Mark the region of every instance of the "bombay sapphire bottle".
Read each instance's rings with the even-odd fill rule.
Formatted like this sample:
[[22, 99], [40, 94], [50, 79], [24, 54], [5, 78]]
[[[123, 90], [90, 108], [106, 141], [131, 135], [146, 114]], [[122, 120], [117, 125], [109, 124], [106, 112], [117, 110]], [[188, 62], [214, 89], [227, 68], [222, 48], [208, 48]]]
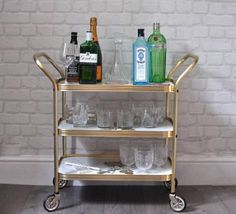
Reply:
[[144, 29], [138, 29], [138, 36], [137, 40], [133, 43], [133, 84], [138, 85], [145, 85], [149, 83], [149, 75], [150, 71], [149, 66], [149, 47], [145, 39], [144, 34]]

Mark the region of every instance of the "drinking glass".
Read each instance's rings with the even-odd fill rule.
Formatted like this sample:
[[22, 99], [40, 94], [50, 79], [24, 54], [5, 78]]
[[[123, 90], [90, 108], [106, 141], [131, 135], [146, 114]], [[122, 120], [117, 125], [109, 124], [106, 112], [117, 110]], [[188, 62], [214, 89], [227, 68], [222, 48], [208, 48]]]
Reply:
[[65, 69], [65, 77], [67, 81], [67, 77], [68, 69], [69, 65], [72, 63], [75, 58], [76, 46], [73, 44], [66, 42], [65, 41], [63, 48], [62, 56], [63, 66]]
[[154, 144], [154, 160], [153, 164], [157, 167], [161, 167], [165, 166], [166, 162], [167, 164], [168, 158], [168, 145], [163, 141], [161, 141]]
[[150, 105], [145, 107], [144, 110], [142, 121], [142, 126], [146, 128], [154, 128], [156, 125], [156, 109], [154, 105], [152, 104]]
[[122, 38], [118, 37], [120, 38], [116, 38], [114, 42], [115, 44], [115, 56], [114, 63], [110, 72], [108, 73], [106, 83], [114, 83], [127, 84], [130, 82], [129, 79], [129, 78], [125, 72], [127, 72], [124, 65], [123, 56], [122, 45], [123, 43]]
[[157, 107], [156, 123], [157, 124], [163, 123], [165, 118], [164, 116], [165, 114], [165, 109], [162, 107]]
[[83, 127], [87, 125], [88, 117], [88, 109], [87, 105], [81, 103], [77, 103], [75, 107], [74, 106], [73, 115], [73, 123], [74, 127]]
[[123, 164], [129, 167], [130, 167], [135, 163], [134, 156], [134, 148], [132, 143], [120, 143], [119, 147], [120, 155], [120, 159], [122, 163]]
[[137, 168], [141, 171], [145, 171], [151, 168], [153, 164], [154, 158], [154, 154], [153, 147], [150, 143], [149, 145], [140, 145], [135, 148], [135, 164]]
[[113, 128], [114, 126], [114, 119], [113, 110], [111, 108], [104, 106], [106, 105], [101, 105], [98, 107], [97, 114], [97, 126], [100, 128]]
[[71, 124], [73, 124], [73, 107], [68, 105], [69, 104], [65, 104], [65, 118], [64, 118], [66, 121], [66, 123]]
[[133, 108], [132, 104], [128, 103], [124, 103], [120, 106], [122, 107], [118, 110], [117, 111], [117, 124], [118, 128], [125, 129], [132, 129], [133, 127], [133, 120], [134, 116], [133, 112]]
[[134, 127], [141, 127], [142, 125], [142, 121], [144, 109], [143, 107], [136, 104], [133, 104], [133, 108], [134, 114], [133, 123]]

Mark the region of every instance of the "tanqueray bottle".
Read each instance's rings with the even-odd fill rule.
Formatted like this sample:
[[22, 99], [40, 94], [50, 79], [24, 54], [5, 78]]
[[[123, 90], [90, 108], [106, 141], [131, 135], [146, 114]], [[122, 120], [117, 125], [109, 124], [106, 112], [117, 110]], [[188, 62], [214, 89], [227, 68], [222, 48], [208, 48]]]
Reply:
[[153, 83], [161, 83], [165, 81], [166, 63], [166, 40], [164, 36], [160, 33], [160, 23], [154, 23], [153, 26], [153, 34], [150, 35], [148, 39], [148, 43], [150, 50], [150, 82]]

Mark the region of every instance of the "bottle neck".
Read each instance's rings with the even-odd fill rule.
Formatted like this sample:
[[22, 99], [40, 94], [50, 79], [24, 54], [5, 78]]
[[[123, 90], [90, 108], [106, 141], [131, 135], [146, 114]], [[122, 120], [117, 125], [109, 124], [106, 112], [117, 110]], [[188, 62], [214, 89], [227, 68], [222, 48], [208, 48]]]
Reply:
[[86, 41], [92, 41], [92, 33], [91, 32], [87, 32], [86, 35]]
[[159, 35], [160, 31], [160, 24], [158, 23], [154, 23], [153, 26], [153, 33], [158, 33]]
[[95, 24], [91, 24], [90, 26], [90, 30], [92, 33], [93, 37], [93, 41], [96, 42], [98, 41], [97, 32], [97, 26]]
[[71, 37], [71, 39], [70, 43], [73, 44], [78, 45], [77, 37], [73, 37], [75, 36]]

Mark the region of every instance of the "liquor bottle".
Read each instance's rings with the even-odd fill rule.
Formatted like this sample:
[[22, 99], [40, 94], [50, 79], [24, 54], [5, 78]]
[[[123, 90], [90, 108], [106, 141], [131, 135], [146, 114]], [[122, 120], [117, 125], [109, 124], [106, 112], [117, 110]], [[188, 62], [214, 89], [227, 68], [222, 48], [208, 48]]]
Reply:
[[138, 85], [144, 85], [149, 83], [149, 49], [148, 45], [144, 36], [144, 29], [138, 29], [138, 36], [137, 40], [133, 43], [133, 84]]
[[68, 49], [71, 49], [67, 51], [67, 54], [66, 59], [68, 63], [67, 71], [66, 76], [66, 80], [69, 82], [79, 82], [80, 77], [79, 72], [79, 60], [78, 45], [77, 36], [77, 32], [71, 32], [71, 40], [69, 45], [68, 43]]
[[160, 23], [154, 23], [153, 26], [153, 34], [150, 35], [148, 39], [148, 42], [150, 50], [150, 82], [155, 83], [161, 83], [165, 81], [166, 61], [166, 40], [164, 36], [160, 33]]
[[96, 79], [97, 77], [97, 82], [101, 82], [102, 80], [102, 55], [100, 46], [98, 41], [97, 32], [97, 18], [95, 17], [91, 17], [90, 20], [90, 31], [92, 32], [93, 36], [93, 41], [97, 44], [98, 48], [98, 57], [97, 70], [97, 74], [95, 75], [97, 75]]
[[98, 48], [97, 44], [92, 41], [92, 33], [91, 31], [87, 31], [86, 34], [86, 41], [80, 45], [80, 83], [83, 84], [93, 84], [97, 83], [97, 77], [96, 79], [97, 69]]

